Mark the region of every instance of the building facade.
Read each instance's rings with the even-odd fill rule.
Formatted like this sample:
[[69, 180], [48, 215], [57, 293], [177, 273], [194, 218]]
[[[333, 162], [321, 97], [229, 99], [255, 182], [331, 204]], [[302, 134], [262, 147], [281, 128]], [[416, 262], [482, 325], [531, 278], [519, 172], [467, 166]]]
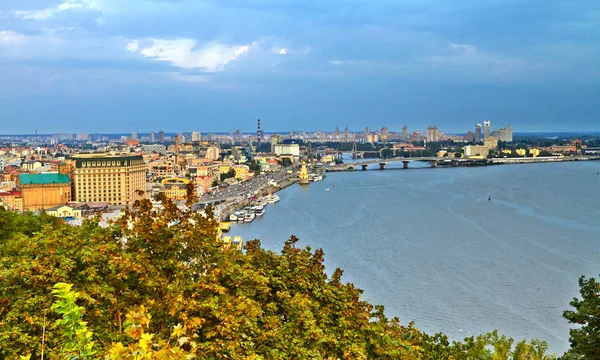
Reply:
[[77, 162], [74, 173], [75, 191], [75, 200], [81, 202], [107, 202], [114, 205], [128, 205], [145, 197], [146, 183], [146, 165], [141, 156], [137, 155], [86, 154], [72, 157]]
[[185, 178], [173, 178], [171, 179], [165, 179], [161, 181], [161, 183], [164, 189], [164, 192], [167, 198], [173, 200], [185, 200], [187, 197], [187, 191], [186, 187], [190, 182], [190, 180]]
[[20, 174], [17, 179], [16, 186], [17, 190], [21, 193], [23, 210], [28, 211], [41, 210], [50, 208], [59, 205], [64, 205], [71, 200], [71, 184], [67, 175], [63, 174], [53, 174]]
[[493, 136], [488, 136], [484, 141], [484, 145], [488, 147], [490, 149], [494, 150], [498, 148], [498, 139], [497, 139]]
[[295, 157], [299, 157], [300, 153], [300, 149], [298, 144], [278, 144], [274, 146], [274, 153], [278, 155], [291, 155]]
[[489, 153], [489, 149], [487, 146], [483, 145], [469, 145], [464, 147], [464, 153], [465, 157], [469, 158], [472, 157], [487, 157], [488, 153]]
[[485, 121], [484, 122], [484, 140], [488, 138], [490, 136], [491, 122], [487, 120]]
[[482, 140], [482, 128], [481, 124], [476, 124], [475, 127], [474, 141], [477, 143], [481, 142]]
[[507, 126], [498, 130], [497, 131], [497, 137], [499, 141], [508, 142], [512, 142], [513, 140], [513, 132], [511, 126]]
[[438, 142], [439, 140], [439, 130], [437, 126], [429, 126], [427, 129], [427, 141], [430, 142]]

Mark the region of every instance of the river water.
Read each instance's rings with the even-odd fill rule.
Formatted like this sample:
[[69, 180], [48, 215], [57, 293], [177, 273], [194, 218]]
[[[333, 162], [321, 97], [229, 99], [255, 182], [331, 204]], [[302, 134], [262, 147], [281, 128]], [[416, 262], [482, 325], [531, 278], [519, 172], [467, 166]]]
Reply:
[[425, 168], [426, 164], [413, 162], [408, 170], [391, 169], [402, 164], [390, 166], [384, 171], [329, 173], [323, 181], [304, 186], [295, 185], [279, 192], [281, 202], [267, 206], [265, 215], [251, 223], [232, 226], [231, 235], [241, 235], [244, 240], [259, 238], [266, 249], [279, 251], [292, 233], [301, 239], [299, 245], [324, 249], [328, 273], [338, 266], [344, 270], [344, 279], [365, 290], [364, 298], [374, 304], [384, 304], [388, 316], [398, 316], [403, 324], [414, 321], [417, 327], [429, 333], [443, 331], [455, 340], [495, 329], [518, 340], [536, 338], [547, 341], [551, 352], [561, 353], [568, 349], [569, 324], [561, 317], [570, 300], [578, 294], [577, 279], [582, 275], [598, 277], [600, 269], [600, 162], [585, 162], [509, 165], [469, 168]]

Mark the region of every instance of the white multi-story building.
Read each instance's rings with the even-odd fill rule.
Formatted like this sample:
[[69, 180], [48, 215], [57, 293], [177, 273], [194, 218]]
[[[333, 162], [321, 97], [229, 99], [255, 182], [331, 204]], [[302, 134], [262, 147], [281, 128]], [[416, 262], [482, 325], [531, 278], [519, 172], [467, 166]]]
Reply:
[[476, 157], [485, 157], [487, 156], [489, 151], [489, 147], [485, 145], [469, 145], [464, 147], [464, 154], [466, 158], [478, 156]]
[[489, 120], [485, 120], [487, 121], [484, 121], [484, 140], [488, 138], [490, 135], [491, 122]]
[[201, 133], [196, 131], [193, 131], [191, 135], [191, 141], [196, 142], [201, 141]]
[[295, 157], [299, 157], [300, 153], [299, 145], [297, 144], [278, 144], [274, 146], [273, 147], [274, 153], [278, 155], [291, 155]]

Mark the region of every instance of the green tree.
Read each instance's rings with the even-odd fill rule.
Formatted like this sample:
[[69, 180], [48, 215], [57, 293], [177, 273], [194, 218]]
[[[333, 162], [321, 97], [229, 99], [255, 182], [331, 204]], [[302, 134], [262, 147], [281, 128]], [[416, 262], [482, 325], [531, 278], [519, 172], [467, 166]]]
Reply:
[[288, 167], [292, 165], [292, 163], [291, 159], [290, 159], [286, 157], [287, 158], [282, 158], [281, 163], [282, 167]]
[[79, 359], [90, 358], [96, 354], [95, 343], [92, 339], [92, 332], [88, 330], [87, 322], [83, 321], [83, 307], [78, 306], [75, 302], [81, 295], [77, 292], [72, 291], [72, 284], [58, 283], [53, 288], [52, 292], [56, 298], [56, 302], [50, 308], [62, 317], [55, 322], [54, 329], [58, 330], [60, 334], [60, 344], [57, 351], [57, 356], [66, 359]]
[[388, 158], [393, 157], [394, 153], [395, 152], [391, 149], [387, 148], [381, 150], [381, 156], [383, 159], [387, 159]]
[[[0, 358], [14, 358], [24, 354], [40, 359], [44, 324], [70, 319], [43, 336], [45, 353], [51, 358], [60, 357], [65, 343], [71, 349], [90, 349], [114, 359], [132, 359], [140, 354], [149, 359], [181, 358], [187, 356], [203, 359], [279, 359], [300, 358], [365, 359], [444, 359], [547, 360], [544, 343], [535, 341], [514, 345], [513, 340], [494, 333], [486, 334], [452, 343], [442, 334], [430, 336], [420, 331], [412, 324], [404, 325], [397, 319], [387, 319], [383, 306], [374, 306], [363, 299], [362, 290], [342, 281], [342, 270], [336, 269], [331, 276], [324, 271], [324, 251], [298, 247], [298, 238], [292, 236], [278, 253], [263, 249], [257, 240], [247, 242], [244, 252], [223, 247], [211, 209], [202, 214], [192, 211], [191, 206], [196, 200], [192, 186], [188, 186], [187, 208], [180, 209], [163, 194], [156, 196], [164, 207], [157, 211], [148, 200], [138, 201], [117, 220], [105, 228], [99, 225], [99, 218], [86, 220], [81, 227], [72, 227], [61, 222], [46, 222], [42, 216], [24, 215], [39, 230], [28, 235], [18, 219], [21, 215], [4, 216], [5, 223], [11, 230], [0, 242]], [[56, 294], [55, 282], [73, 284], [79, 295], [68, 295], [72, 289], [63, 288], [65, 304], [59, 314], [51, 310]]]
[[593, 278], [587, 278], [583, 276], [579, 279], [580, 294], [581, 299], [575, 298], [569, 303], [575, 310], [567, 310], [562, 315], [571, 323], [577, 325], [577, 328], [570, 330], [570, 339], [571, 349], [569, 353], [571, 359], [600, 359], [600, 283]]

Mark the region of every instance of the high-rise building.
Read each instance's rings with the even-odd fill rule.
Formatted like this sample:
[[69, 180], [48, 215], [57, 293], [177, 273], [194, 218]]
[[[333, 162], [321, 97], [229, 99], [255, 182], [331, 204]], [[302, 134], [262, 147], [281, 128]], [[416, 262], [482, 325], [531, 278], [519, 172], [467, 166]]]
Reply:
[[241, 129], [237, 129], [235, 135], [236, 140], [241, 140], [242, 136], [242, 132]]
[[348, 139], [349, 137], [349, 131], [348, 127], [345, 127], [343, 135], [344, 137], [344, 139]]
[[475, 132], [474, 139], [475, 143], [478, 143], [482, 141], [482, 128], [481, 124], [476, 124], [475, 127]]
[[201, 136], [200, 132], [194, 131], [191, 135], [191, 141], [193, 142], [197, 142], [201, 141]]
[[271, 139], [271, 153], [275, 153], [275, 146], [281, 143], [281, 137], [277, 134], [275, 134]]
[[507, 142], [512, 142], [513, 140], [513, 132], [511, 127], [510, 126], [506, 126], [506, 127], [500, 129], [496, 131], [497, 135], [497, 139], [500, 141]]
[[474, 141], [474, 133], [472, 131], [468, 131], [466, 135], [466, 140], [471, 143]]
[[81, 141], [88, 141], [89, 139], [89, 135], [86, 133], [78, 133], [76, 136], [76, 140]]
[[132, 131], [131, 138], [133, 140], [137, 140], [138, 138], [138, 134], [137, 130], [133, 132]]
[[158, 142], [160, 143], [164, 143], [165, 141], [165, 134], [163, 130], [160, 130], [158, 134]]
[[152, 131], [150, 133], [149, 139], [151, 143], [154, 143], [155, 141], [155, 133], [156, 132]]
[[340, 133], [340, 131], [338, 127], [336, 127], [334, 131], [334, 134], [336, 138], [339, 137]]
[[383, 144], [386, 144], [389, 132], [387, 127], [383, 127], [381, 130], [380, 135], [380, 139]]
[[408, 128], [405, 124], [402, 128], [402, 132], [401, 137], [402, 140], [407, 141], [409, 139], [409, 135]]
[[429, 126], [427, 129], [427, 141], [430, 142], [438, 142], [439, 140], [439, 131], [437, 126]]
[[368, 126], [367, 126], [364, 131], [364, 136], [366, 141], [367, 140], [369, 136], [370, 132], [370, 130]]
[[143, 199], [146, 189], [146, 165], [141, 155], [120, 155], [98, 154], [82, 154], [73, 156], [75, 163], [74, 177], [75, 187], [75, 200], [82, 202], [106, 202], [116, 205], [124, 205], [131, 204], [137, 200]]
[[488, 138], [490, 135], [490, 131], [491, 125], [490, 121], [486, 120], [485, 122], [484, 120], [484, 140]]

